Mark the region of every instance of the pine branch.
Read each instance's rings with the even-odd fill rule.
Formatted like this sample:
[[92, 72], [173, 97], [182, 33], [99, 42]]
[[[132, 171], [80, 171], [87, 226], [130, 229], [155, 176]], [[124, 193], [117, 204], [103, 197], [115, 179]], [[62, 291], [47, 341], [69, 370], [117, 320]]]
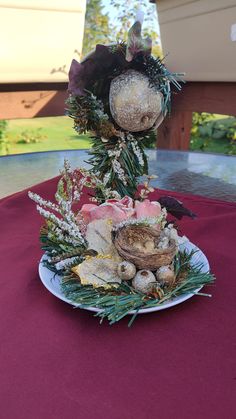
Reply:
[[[96, 314], [102, 320], [106, 318], [111, 325], [115, 323], [127, 315], [132, 310], [136, 310], [134, 315], [129, 323], [131, 325], [140, 309], [157, 307], [178, 296], [195, 292], [199, 288], [203, 286], [212, 284], [214, 280], [214, 276], [209, 273], [201, 272], [202, 265], [192, 267], [189, 263], [193, 253], [188, 254], [186, 253], [179, 253], [178, 263], [181, 262], [178, 266], [179, 275], [185, 272], [186, 274], [183, 279], [177, 277], [176, 285], [171, 289], [163, 289], [165, 295], [160, 299], [145, 295], [136, 291], [133, 287], [124, 281], [121, 284], [115, 291], [104, 291], [104, 289], [96, 289], [89, 285], [81, 285], [77, 278], [71, 275], [63, 277], [61, 285], [62, 290], [66, 297], [81, 308], [91, 307], [96, 307], [102, 310]], [[209, 296], [209, 294], [199, 293], [199, 295]]]
[[147, 174], [148, 170], [147, 158], [143, 147], [142, 140], [137, 141], [132, 135], [128, 134], [126, 139], [117, 143], [117, 141], [112, 139], [104, 143], [100, 137], [93, 137], [92, 148], [89, 154], [93, 155], [87, 162], [92, 165], [92, 172], [98, 175], [101, 181], [105, 180], [107, 187], [117, 191], [122, 197], [126, 195], [133, 197], [137, 190], [138, 178], [144, 174]]

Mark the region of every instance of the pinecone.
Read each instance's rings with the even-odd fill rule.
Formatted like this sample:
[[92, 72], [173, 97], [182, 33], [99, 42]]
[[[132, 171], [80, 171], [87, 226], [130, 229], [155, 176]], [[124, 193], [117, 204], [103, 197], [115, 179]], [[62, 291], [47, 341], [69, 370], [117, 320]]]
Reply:
[[107, 120], [102, 120], [104, 121], [101, 121], [97, 128], [97, 134], [105, 138], [110, 138], [117, 135], [117, 131], [112, 123]]

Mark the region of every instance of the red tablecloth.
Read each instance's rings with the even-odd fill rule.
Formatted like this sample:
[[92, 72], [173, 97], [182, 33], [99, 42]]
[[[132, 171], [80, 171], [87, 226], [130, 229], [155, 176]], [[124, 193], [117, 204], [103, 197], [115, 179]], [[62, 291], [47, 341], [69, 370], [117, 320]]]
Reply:
[[[38, 241], [39, 229], [42, 222], [26, 192], [21, 192], [0, 201], [0, 246], [1, 286], [0, 290], [1, 330], [0, 358], [1, 362], [0, 418], [5, 419], [60, 419], [64, 418], [99, 419], [156, 419], [234, 418], [235, 400], [233, 392], [236, 384], [235, 359], [235, 250], [236, 204], [228, 203], [174, 193], [170, 194], [181, 199], [185, 205], [198, 215], [196, 221], [186, 218], [180, 223], [182, 231], [207, 254], [213, 272], [217, 278], [217, 282], [210, 290], [214, 296], [210, 299], [197, 296], [180, 305], [164, 311], [138, 316], [133, 326], [128, 330], [126, 318], [112, 327], [105, 322], [101, 325], [91, 312], [74, 308], [51, 295], [41, 284], [38, 274], [38, 264], [41, 254]], [[31, 189], [47, 198], [51, 198], [55, 190], [55, 178]]]

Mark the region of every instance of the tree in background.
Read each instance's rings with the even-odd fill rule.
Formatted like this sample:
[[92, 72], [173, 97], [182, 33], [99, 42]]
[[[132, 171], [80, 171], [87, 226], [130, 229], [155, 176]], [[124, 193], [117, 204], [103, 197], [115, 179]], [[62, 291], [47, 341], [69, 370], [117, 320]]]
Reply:
[[[152, 54], [156, 56], [162, 56], [161, 48], [157, 31], [157, 18], [155, 5], [148, 2], [148, 0], [141, 0], [137, 1], [131, 0], [110, 0], [106, 2], [106, 0], [87, 0], [83, 46], [83, 51], [82, 55], [84, 56], [94, 49], [97, 44], [107, 44], [121, 40], [126, 40], [128, 31], [132, 25], [137, 11], [140, 7], [145, 13], [145, 18], [143, 28], [143, 35], [151, 37], [153, 42]], [[115, 19], [112, 19], [114, 23], [111, 23], [111, 17], [115, 15]], [[108, 11], [109, 7], [109, 12], [104, 12], [104, 5]]]
[[152, 38], [153, 45], [152, 48], [152, 54], [156, 56], [162, 57], [162, 53], [159, 36], [157, 32], [157, 16], [156, 9], [155, 5], [148, 2], [148, 0], [141, 0], [137, 1], [131, 0], [110, 0], [110, 5], [114, 8], [118, 25], [114, 26], [113, 31], [119, 39], [126, 40], [128, 31], [134, 22], [135, 16], [139, 8], [145, 13], [143, 27], [143, 36], [146, 37], [148, 36]]
[[0, 120], [0, 155], [4, 155], [9, 154], [9, 143], [8, 139], [6, 135], [7, 125], [7, 121], [5, 120]]
[[83, 41], [83, 48], [82, 55], [84, 56], [94, 49], [97, 44], [106, 44], [111, 42], [111, 34], [112, 30], [109, 22], [109, 18], [108, 14], [103, 11], [104, 7], [101, 0], [87, 0], [85, 20], [84, 36]]

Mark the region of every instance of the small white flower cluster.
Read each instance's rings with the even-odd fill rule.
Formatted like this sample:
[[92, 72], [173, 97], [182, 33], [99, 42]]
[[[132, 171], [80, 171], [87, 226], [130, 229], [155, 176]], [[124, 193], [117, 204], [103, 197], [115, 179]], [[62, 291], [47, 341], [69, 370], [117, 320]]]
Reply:
[[119, 132], [120, 142], [123, 142], [124, 143], [126, 139], [125, 136], [124, 132], [121, 131]]
[[107, 151], [109, 157], [114, 157], [114, 158], [111, 163], [112, 165], [113, 171], [117, 174], [119, 179], [121, 180], [124, 185], [127, 185], [127, 180], [126, 178], [124, 169], [123, 169], [119, 160], [119, 158], [123, 149], [126, 147], [125, 138], [124, 132], [123, 134], [121, 131], [120, 135], [120, 139], [117, 144], [116, 148]]
[[79, 180], [75, 177], [74, 176], [72, 180], [73, 182], [73, 201], [79, 202], [84, 187], [87, 181], [87, 178], [85, 177], [80, 178]]
[[120, 132], [119, 134], [118, 141], [114, 149], [112, 150], [108, 150], [108, 156], [111, 157], [119, 158], [123, 149], [125, 149], [127, 146], [125, 135], [123, 132]]
[[129, 133], [126, 138], [127, 138], [128, 141], [134, 141], [135, 140], [134, 136], [130, 133]]
[[28, 193], [29, 198], [33, 200], [35, 202], [39, 204], [40, 206], [49, 208], [58, 212], [60, 212], [60, 210], [59, 206], [52, 202], [44, 200], [44, 199], [37, 194], [30, 191]]
[[[91, 188], [100, 188], [105, 199], [113, 198], [117, 199], [121, 198], [117, 191], [114, 191], [106, 185], [109, 181], [109, 174], [106, 174], [104, 180], [102, 181], [93, 174], [85, 169], [77, 170], [72, 170], [68, 161], [65, 160], [61, 178], [58, 184], [57, 192], [55, 196], [57, 203], [50, 202], [42, 198], [38, 195], [32, 192], [29, 192], [29, 196], [37, 205], [37, 209], [44, 218], [49, 221], [47, 234], [49, 239], [56, 239], [62, 243], [68, 243], [75, 247], [81, 246], [86, 247], [87, 243], [85, 238], [86, 226], [83, 219], [74, 213], [72, 209], [72, 205], [80, 200], [84, 186]], [[114, 169], [119, 170], [121, 177], [124, 175], [123, 170], [119, 165], [118, 161]], [[94, 198], [97, 202], [96, 197]]]
[[73, 199], [74, 197], [74, 201], [79, 201], [81, 196], [81, 192], [80, 191], [76, 189], [74, 192]]
[[55, 265], [56, 271], [65, 270], [75, 265], [79, 262], [79, 258], [76, 256], [74, 257], [68, 258], [58, 262]]
[[178, 233], [173, 224], [170, 224], [164, 228], [161, 233], [160, 237], [160, 241], [158, 245], [158, 247], [164, 249], [169, 247], [170, 243], [170, 241], [174, 241], [176, 244], [178, 246], [183, 243], [184, 243], [189, 240], [184, 236], [182, 237], [178, 236]]
[[110, 179], [110, 173], [108, 172], [104, 175], [103, 180], [103, 184], [106, 186]]
[[[37, 209], [42, 216], [46, 219], [50, 221], [54, 224], [59, 228], [59, 230], [55, 230], [54, 232], [60, 235], [59, 237], [64, 239], [64, 240], [70, 243], [72, 238], [74, 244], [80, 245], [84, 245], [85, 244], [85, 240], [80, 231], [79, 227], [74, 221], [74, 214], [72, 213], [67, 214], [67, 216], [64, 220], [60, 219], [54, 214], [49, 211], [46, 210], [39, 205], [37, 205]], [[68, 238], [67, 240], [65, 240], [66, 234]], [[69, 242], [68, 239], [70, 240]]]
[[[96, 174], [86, 171], [86, 169], [80, 169], [81, 173], [85, 176], [87, 176], [91, 178], [90, 184], [86, 179], [85, 186], [86, 186], [90, 188], [97, 188], [101, 189], [104, 196], [105, 200], [110, 198], [121, 199], [121, 197], [118, 192], [107, 187], [107, 184], [109, 180], [110, 174], [109, 172], [106, 173], [102, 181], [96, 176]], [[93, 202], [97, 201], [96, 197], [89, 199]]]
[[109, 197], [115, 199], [120, 200], [121, 198], [121, 196], [117, 191], [113, 190], [110, 189], [109, 192]]
[[98, 199], [95, 197], [93, 196], [89, 198], [89, 201], [93, 203], [98, 203]]
[[113, 230], [116, 231], [121, 228], [130, 225], [136, 225], [143, 224], [151, 226], [159, 224], [166, 223], [166, 216], [167, 214], [165, 209], [164, 207], [161, 211], [161, 214], [157, 217], [142, 217], [138, 219], [132, 218], [130, 218], [121, 222], [121, 223], [114, 225]]
[[122, 150], [121, 148], [117, 148], [113, 150], [108, 150], [108, 152], [107, 152], [109, 157], [112, 157], [119, 158]]
[[71, 200], [66, 200], [62, 199], [62, 197], [57, 193], [56, 192], [55, 197], [58, 203], [60, 210], [61, 208], [60, 212], [64, 214], [68, 213], [71, 209], [72, 200], [70, 199]]
[[51, 226], [50, 229], [50, 231], [48, 233], [48, 237], [49, 239], [53, 239], [56, 236], [59, 241], [63, 243], [68, 243], [68, 244], [73, 246], [76, 247], [78, 246], [78, 241], [74, 239], [73, 238], [68, 236], [67, 234], [63, 234], [63, 233], [60, 228], [55, 226]]
[[62, 175], [67, 174], [65, 173], [72, 174], [73, 172], [73, 171], [71, 167], [70, 162], [66, 159], [64, 159], [64, 167], [62, 171], [61, 172]]
[[141, 167], [145, 166], [144, 165], [144, 162], [143, 155], [138, 144], [137, 140], [133, 140], [132, 142], [131, 140], [131, 145], [134, 153], [136, 156]]
[[143, 155], [138, 144], [138, 142], [133, 135], [129, 133], [127, 136], [127, 139], [130, 143], [134, 153], [136, 156], [139, 162], [139, 163], [142, 167], [144, 166], [144, 162]]
[[124, 170], [123, 169], [121, 166], [120, 162], [116, 159], [115, 158], [112, 162], [112, 166], [114, 171], [118, 176], [118, 177], [122, 182], [125, 185], [127, 185], [127, 181]]
[[[29, 192], [29, 196], [37, 205], [37, 209], [39, 212], [46, 220], [51, 221], [52, 225], [50, 225], [50, 230], [47, 235], [50, 237], [56, 236], [59, 241], [68, 243], [74, 245], [72, 246], [85, 245], [86, 241], [81, 233], [82, 227], [78, 224], [74, 214], [71, 209], [72, 202], [72, 197], [68, 200], [62, 198], [62, 196], [57, 192], [56, 197], [58, 204], [45, 200], [35, 193]], [[60, 218], [52, 212], [54, 211], [64, 218]], [[66, 168], [70, 170], [69, 166]], [[48, 208], [49, 210], [44, 209]]]

